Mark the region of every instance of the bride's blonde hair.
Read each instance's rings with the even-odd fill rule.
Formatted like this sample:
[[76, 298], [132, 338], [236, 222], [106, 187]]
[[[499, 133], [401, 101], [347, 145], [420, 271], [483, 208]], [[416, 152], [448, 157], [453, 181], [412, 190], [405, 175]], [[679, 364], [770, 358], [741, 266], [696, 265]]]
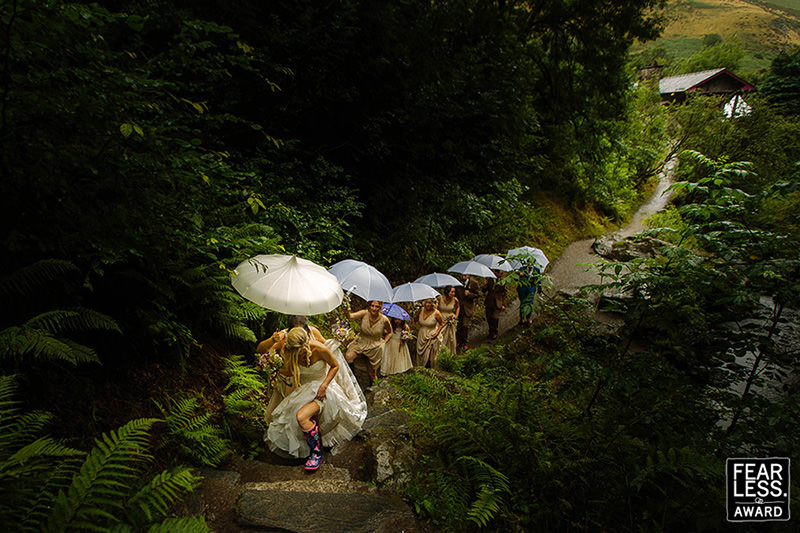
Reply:
[[287, 332], [282, 353], [285, 363], [291, 372], [294, 384], [299, 385], [299, 365], [300, 357], [305, 357], [305, 366], [309, 366], [311, 358], [311, 350], [308, 335], [303, 327], [294, 327]]

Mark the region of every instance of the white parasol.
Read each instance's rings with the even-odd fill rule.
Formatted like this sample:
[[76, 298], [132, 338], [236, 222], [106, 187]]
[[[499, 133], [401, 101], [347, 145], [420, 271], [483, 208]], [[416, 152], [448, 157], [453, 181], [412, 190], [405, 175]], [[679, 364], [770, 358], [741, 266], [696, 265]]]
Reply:
[[255, 256], [239, 264], [231, 276], [232, 286], [245, 298], [261, 306], [284, 314], [309, 316], [329, 312], [342, 303], [343, 292], [338, 280], [323, 267], [312, 262], [295, 256], [273, 254]]

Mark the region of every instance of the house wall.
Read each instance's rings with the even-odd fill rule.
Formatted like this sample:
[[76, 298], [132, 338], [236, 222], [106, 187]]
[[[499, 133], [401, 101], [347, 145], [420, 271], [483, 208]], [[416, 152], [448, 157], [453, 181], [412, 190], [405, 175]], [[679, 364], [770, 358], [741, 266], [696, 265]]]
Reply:
[[742, 89], [742, 84], [738, 81], [726, 76], [718, 76], [705, 83], [695, 89], [696, 92], [709, 93], [732, 93]]

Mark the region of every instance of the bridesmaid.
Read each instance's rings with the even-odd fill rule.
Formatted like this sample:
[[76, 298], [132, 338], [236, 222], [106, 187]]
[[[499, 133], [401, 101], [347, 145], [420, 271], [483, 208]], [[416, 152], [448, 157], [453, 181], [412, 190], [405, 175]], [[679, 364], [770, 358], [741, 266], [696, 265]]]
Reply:
[[447, 347], [451, 354], [455, 355], [457, 346], [456, 337], [456, 333], [458, 318], [460, 310], [460, 303], [456, 296], [456, 291], [455, 287], [449, 285], [444, 288], [443, 295], [437, 296], [438, 305], [438, 309], [442, 316], [444, 321], [444, 326], [442, 330], [442, 342], [443, 346]]
[[403, 334], [409, 332], [409, 327], [405, 321], [397, 318], [392, 318], [393, 334], [391, 338], [386, 342], [380, 371], [383, 376], [387, 376], [393, 374], [402, 373], [410, 369], [412, 365], [409, 348], [406, 341], [403, 338]]
[[414, 366], [429, 366], [434, 369], [438, 368], [438, 354], [442, 339], [438, 336], [444, 325], [444, 320], [440, 312], [434, 308], [434, 299], [426, 299], [423, 303], [423, 305], [415, 315], [415, 320], [420, 326], [417, 339], [417, 349]]
[[366, 357], [369, 363], [367, 367], [369, 378], [373, 382], [377, 377], [377, 372], [381, 365], [385, 343], [392, 337], [392, 328], [388, 318], [381, 313], [382, 305], [380, 301], [370, 301], [368, 309], [348, 313], [348, 317], [353, 320], [361, 320], [360, 332], [348, 347], [345, 356], [347, 363], [352, 363], [359, 354]]

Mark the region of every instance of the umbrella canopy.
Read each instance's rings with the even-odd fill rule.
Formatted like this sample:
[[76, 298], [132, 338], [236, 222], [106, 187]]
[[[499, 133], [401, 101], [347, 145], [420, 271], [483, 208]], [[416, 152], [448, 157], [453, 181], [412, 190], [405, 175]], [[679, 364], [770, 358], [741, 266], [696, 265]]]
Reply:
[[393, 303], [384, 303], [381, 312], [386, 316], [392, 318], [396, 318], [405, 321], [410, 321], [411, 317], [407, 311], [398, 305]]
[[457, 279], [449, 274], [441, 273], [430, 273], [415, 280], [414, 283], [422, 283], [435, 288], [437, 287], [454, 286], [462, 286], [463, 284]]
[[414, 302], [431, 298], [435, 298], [440, 295], [436, 290], [428, 285], [420, 283], [406, 283], [393, 288], [393, 296], [391, 301], [394, 303], [399, 302]]
[[364, 262], [352, 259], [344, 259], [334, 264], [329, 267], [329, 272], [335, 276], [338, 274], [347, 273], [353, 269], [359, 266], [366, 265]]
[[314, 315], [329, 312], [341, 304], [343, 297], [342, 289], [337, 279], [323, 267], [305, 259], [294, 256], [272, 254], [256, 256], [240, 263], [231, 276], [232, 285], [243, 297], [261, 306], [284, 314], [303, 315]]
[[[519, 259], [530, 259], [526, 256], [532, 257], [535, 265], [542, 272], [550, 262], [542, 250], [538, 248], [527, 246], [517, 248], [511, 249], [506, 254], [514, 269], [518, 269], [522, 267], [524, 263]], [[529, 263], [531, 261], [525, 261]]]
[[329, 272], [337, 278], [344, 291], [355, 294], [368, 301], [390, 302], [392, 297], [392, 288], [387, 278], [374, 267], [363, 262], [350, 259], [346, 259], [331, 266]]
[[494, 254], [481, 254], [472, 258], [473, 261], [483, 264], [493, 270], [506, 271], [511, 271], [513, 269], [509, 261], [502, 257]]
[[489, 267], [480, 263], [473, 261], [463, 261], [451, 266], [448, 270], [448, 272], [452, 272], [478, 276], [478, 277], [491, 278], [496, 278], [496, 277]]

